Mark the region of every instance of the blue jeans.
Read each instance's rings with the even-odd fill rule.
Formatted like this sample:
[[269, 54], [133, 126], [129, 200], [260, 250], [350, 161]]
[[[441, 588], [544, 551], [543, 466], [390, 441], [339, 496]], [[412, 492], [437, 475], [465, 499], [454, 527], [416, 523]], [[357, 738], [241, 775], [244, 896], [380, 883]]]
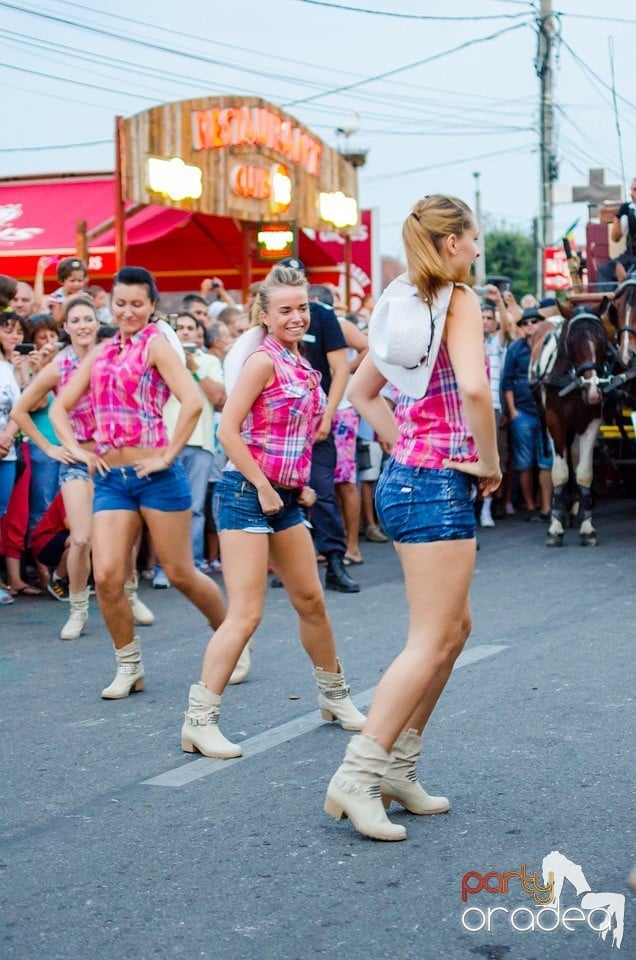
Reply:
[[449, 540], [471, 539], [475, 537], [476, 531], [474, 504], [476, 497], [476, 484], [471, 476], [452, 469], [439, 470], [404, 466], [391, 457], [377, 484], [375, 498], [378, 517], [382, 527], [391, 540], [400, 543], [422, 543]]
[[137, 477], [134, 466], [114, 466], [103, 476], [96, 472], [94, 476], [95, 491], [94, 496], [93, 513], [114, 510], [125, 510], [138, 513], [141, 507], [166, 512], [174, 512], [190, 509], [191, 499], [188, 481], [180, 464], [176, 460], [170, 467], [142, 478]]
[[16, 464], [16, 460], [7, 461], [3, 459], [0, 462], [0, 518], [6, 513], [7, 508], [15, 481]]
[[204, 539], [205, 517], [204, 508], [208, 482], [213, 464], [213, 455], [208, 451], [196, 446], [186, 446], [179, 455], [177, 459], [183, 467], [190, 485], [192, 501], [191, 537], [194, 561], [198, 567], [202, 564], [204, 557]]
[[250, 483], [237, 471], [225, 471], [220, 481], [216, 483], [213, 498], [213, 510], [217, 530], [240, 530], [245, 532], [265, 534], [275, 534], [299, 524], [307, 524], [305, 516], [297, 501], [301, 489], [288, 490], [274, 485], [283, 502], [283, 507], [275, 515], [267, 515], [263, 513], [255, 486]]
[[[552, 455], [549, 440], [544, 437], [538, 416], [519, 410], [517, 416], [510, 422], [514, 468], [518, 471], [523, 471], [531, 469], [535, 463], [541, 469], [550, 470], [552, 466]], [[547, 450], [543, 445], [547, 441]]]
[[59, 491], [59, 472], [60, 462], [46, 455], [35, 443], [30, 443], [29, 449], [31, 462], [31, 475], [29, 497], [29, 521], [28, 530], [30, 534], [46, 511]]

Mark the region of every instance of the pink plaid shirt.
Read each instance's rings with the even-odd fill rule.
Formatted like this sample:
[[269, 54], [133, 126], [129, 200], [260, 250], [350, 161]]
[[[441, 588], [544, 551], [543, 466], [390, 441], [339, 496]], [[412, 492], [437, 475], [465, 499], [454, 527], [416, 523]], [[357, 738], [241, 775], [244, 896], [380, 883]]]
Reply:
[[[77, 404], [69, 413], [69, 419], [74, 437], [80, 443], [92, 440], [95, 432], [95, 418], [89, 389], [81, 397]], [[58, 385], [55, 392], [61, 391], [80, 365], [81, 360], [70, 344], [61, 351], [53, 361], [59, 368], [59, 376]]]
[[102, 454], [112, 448], [116, 449], [127, 446], [147, 448], [167, 446], [169, 440], [162, 416], [163, 408], [171, 392], [157, 370], [148, 364], [148, 349], [152, 338], [163, 335], [153, 322], [146, 327], [122, 343], [120, 332], [105, 343], [94, 361], [91, 373], [90, 394], [96, 422], [95, 433], [95, 453]]
[[431, 469], [444, 469], [443, 461], [447, 458], [462, 461], [475, 461], [477, 457], [476, 448], [463, 414], [460, 395], [445, 342], [442, 341], [427, 392], [423, 398], [415, 400], [402, 394], [394, 411], [400, 434], [391, 453], [397, 462], [410, 467], [423, 467]]
[[321, 376], [302, 356], [292, 353], [268, 334], [259, 350], [267, 353], [274, 362], [274, 381], [258, 397], [242, 426], [241, 435], [252, 455], [269, 481], [288, 487], [299, 488], [307, 483], [311, 468], [312, 445], [326, 406], [326, 397], [320, 385]]

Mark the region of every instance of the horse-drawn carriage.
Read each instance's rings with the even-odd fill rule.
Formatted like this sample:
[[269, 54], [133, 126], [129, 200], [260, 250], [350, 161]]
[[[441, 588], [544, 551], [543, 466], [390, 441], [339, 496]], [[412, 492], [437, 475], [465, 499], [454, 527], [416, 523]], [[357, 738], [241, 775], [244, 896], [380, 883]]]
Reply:
[[596, 533], [592, 521], [592, 483], [595, 465], [607, 484], [608, 477], [636, 465], [635, 425], [636, 421], [636, 276], [627, 276], [623, 268], [617, 269], [618, 285], [614, 291], [600, 291], [595, 281], [603, 256], [610, 256], [606, 225], [604, 231], [606, 241], [604, 249], [600, 241], [602, 224], [590, 224], [594, 229], [588, 232], [589, 254], [586, 283], [583, 279], [580, 262], [564, 242], [573, 284], [559, 304], [561, 320], [551, 327], [548, 321], [536, 332], [531, 365], [531, 374], [554, 450], [553, 484], [554, 492], [551, 522], [546, 541], [547, 546], [562, 546], [572, 501], [576, 501], [581, 545], [596, 546]]

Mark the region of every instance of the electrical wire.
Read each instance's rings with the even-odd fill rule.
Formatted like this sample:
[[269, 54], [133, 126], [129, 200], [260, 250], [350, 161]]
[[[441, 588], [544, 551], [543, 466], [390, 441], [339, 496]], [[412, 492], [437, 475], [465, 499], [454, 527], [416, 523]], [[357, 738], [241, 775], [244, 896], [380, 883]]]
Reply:
[[456, 159], [400, 171], [393, 170], [386, 173], [369, 176], [365, 176], [363, 168], [360, 172], [361, 185], [365, 186], [383, 180], [394, 179], [396, 183], [403, 177], [442, 168], [461, 165], [483, 159], [502, 156], [512, 153], [520, 153], [534, 150], [535, 146], [526, 144], [505, 149]]
[[105, 140], [87, 141], [85, 142], [64, 144], [42, 145], [38, 145], [22, 147], [0, 147], [0, 153], [29, 152], [36, 152], [43, 151], [82, 148], [105, 145], [113, 143], [113, 138]]
[[309, 5], [329, 8], [335, 10], [402, 19], [424, 21], [457, 21], [461, 22], [490, 21], [500, 19], [514, 19], [525, 16], [525, 13], [511, 14], [501, 14], [470, 16], [444, 16], [413, 14], [390, 11], [377, 10], [327, 2], [323, 0], [297, 0]]
[[432, 62], [461, 51], [477, 44], [488, 42], [499, 37], [528, 25], [528, 20], [502, 29], [484, 37], [476, 38], [462, 43], [454, 47], [422, 59], [362, 80], [334, 88], [329, 91], [313, 95], [305, 98], [288, 101], [282, 106], [294, 106], [307, 103], [323, 97], [350, 91], [359, 87]]

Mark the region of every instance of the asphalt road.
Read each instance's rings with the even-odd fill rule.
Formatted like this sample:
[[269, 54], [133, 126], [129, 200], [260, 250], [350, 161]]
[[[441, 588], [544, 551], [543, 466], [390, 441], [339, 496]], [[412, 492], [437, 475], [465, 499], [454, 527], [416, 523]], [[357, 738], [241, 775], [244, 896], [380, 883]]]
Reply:
[[[112, 650], [94, 600], [88, 629], [78, 643], [57, 640], [67, 609], [49, 598], [22, 600], [0, 611], [1, 694], [2, 924], [0, 956], [9, 960], [167, 959], [265, 960], [340, 957], [352, 960], [435, 958], [442, 960], [571, 960], [612, 956], [617, 949], [592, 930], [606, 915], [580, 911], [583, 918], [549, 932], [536, 929], [539, 908], [518, 878], [508, 878], [508, 893], [476, 890], [490, 871], [489, 887], [498, 889], [503, 871], [541, 873], [543, 858], [555, 850], [581, 868], [592, 892], [627, 896], [621, 957], [636, 957], [636, 904], [625, 880], [636, 859], [634, 836], [634, 653], [636, 500], [598, 504], [599, 547], [583, 550], [572, 531], [562, 551], [543, 547], [544, 526], [509, 519], [482, 533], [473, 591], [474, 632], [429, 726], [420, 777], [431, 792], [447, 794], [453, 806], [449, 815], [418, 818], [393, 809], [392, 818], [408, 827], [408, 841], [389, 845], [362, 839], [347, 821], [335, 822], [322, 812], [325, 790], [350, 735], [318, 720], [311, 670], [297, 640], [294, 616], [282, 590], [269, 590], [249, 680], [226, 693], [221, 728], [230, 739], [244, 740], [250, 755], [235, 763], [209, 761], [181, 753], [179, 734], [189, 684], [196, 680], [207, 633], [203, 619], [174, 590], [141, 592], [158, 616], [156, 626], [141, 630], [147, 689], [122, 701], [102, 701], [98, 694], [114, 673]], [[326, 594], [347, 676], [362, 703], [403, 641], [406, 615], [400, 568], [390, 545], [363, 544], [365, 564], [355, 570], [363, 589], [359, 595]], [[581, 905], [576, 887], [565, 879], [560, 910]], [[462, 903], [462, 878], [471, 871], [473, 889]]]

